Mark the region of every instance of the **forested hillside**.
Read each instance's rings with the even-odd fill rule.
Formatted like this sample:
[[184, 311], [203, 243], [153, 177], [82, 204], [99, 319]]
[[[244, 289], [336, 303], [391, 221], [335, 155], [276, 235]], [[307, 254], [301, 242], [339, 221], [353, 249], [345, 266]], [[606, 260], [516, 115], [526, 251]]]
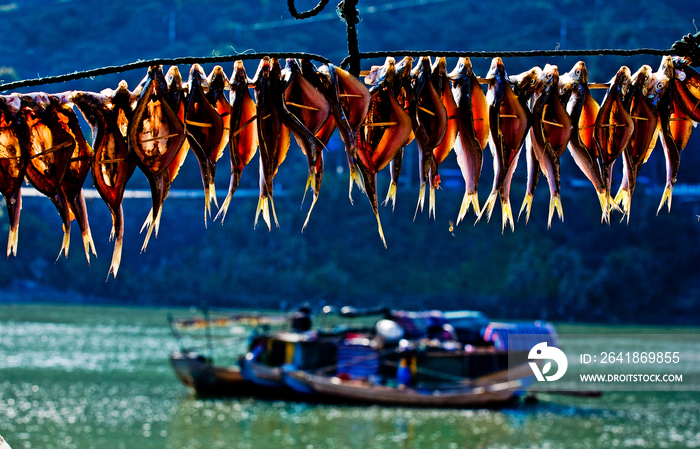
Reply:
[[[594, 190], [566, 152], [562, 158], [562, 190], [565, 222], [546, 223], [549, 194], [543, 176], [537, 189], [530, 222], [516, 221], [515, 232], [501, 232], [500, 211], [474, 225], [474, 214], [453, 228], [465, 187], [453, 155], [441, 167], [444, 188], [437, 193], [437, 219], [414, 213], [418, 193], [416, 144], [408, 147], [395, 211], [383, 206], [380, 211], [388, 248], [383, 247], [367, 198], [355, 189], [353, 206], [347, 198], [347, 164], [340, 139], [332, 141], [325, 155], [326, 169], [320, 196], [305, 232], [301, 232], [310, 198], [300, 209], [306, 177], [306, 158], [294, 143], [275, 181], [275, 201], [281, 228], [253, 227], [258, 181], [257, 159], [247, 169], [224, 224], [203, 221], [203, 199], [167, 199], [159, 236], [140, 254], [143, 236], [138, 233], [151, 205], [148, 199], [126, 199], [124, 207], [127, 222], [123, 260], [118, 277], [105, 282], [111, 254], [109, 210], [99, 198], [87, 202], [99, 258], [87, 266], [76, 225], [69, 258], [55, 261], [61, 242], [61, 222], [51, 202], [43, 197], [25, 197], [20, 227], [18, 257], [0, 261], [0, 294], [8, 298], [191, 305], [204, 301], [221, 306], [277, 307], [281, 301], [365, 305], [383, 304], [398, 308], [476, 308], [499, 317], [595, 321], [699, 322], [700, 313], [700, 222], [700, 193], [683, 185], [700, 184], [700, 131], [696, 130], [683, 154], [672, 211], [656, 213], [665, 179], [663, 151], [660, 143], [643, 171], [633, 199], [629, 225], [614, 213], [611, 225], [600, 224], [600, 208]], [[6, 81], [65, 73], [159, 57], [222, 55], [240, 52], [301, 51], [322, 54], [338, 64], [347, 54], [345, 27], [330, 4], [317, 18], [294, 22], [283, 0], [235, 2], [169, 0], [132, 2], [28, 1], [0, 5], [0, 14], [5, 32], [0, 35], [0, 78]], [[448, 0], [360, 1], [361, 19], [358, 29], [360, 50], [506, 50], [618, 48], [668, 48], [684, 34], [695, 31], [692, 19], [700, 19], [697, 1], [565, 1], [500, 2]], [[640, 56], [630, 58], [584, 57], [592, 81], [608, 81], [623, 63], [635, 71], [642, 63], [657, 68], [660, 57]], [[75, 89], [98, 91], [125, 79], [132, 89], [145, 74], [145, 70], [43, 87], [49, 93]], [[505, 59], [506, 69], [512, 74], [551, 62], [567, 72], [578, 59], [570, 58]], [[172, 189], [201, 190], [201, 180], [195, 158], [191, 153]], [[522, 153], [511, 191], [513, 207], [517, 213], [525, 191], [526, 163]], [[493, 179], [492, 158], [486, 149], [480, 189], [481, 203], [486, 199]], [[226, 190], [230, 167], [227, 154], [218, 162], [217, 189]], [[8, 217], [3, 206], [0, 217], [0, 248], [6, 247]], [[138, 172], [128, 186], [132, 189], [148, 189], [146, 179]], [[388, 173], [380, 173], [379, 190], [382, 200], [389, 184]], [[490, 61], [474, 60], [475, 72], [483, 76]], [[614, 193], [621, 179], [622, 161], [615, 166]], [[298, 10], [311, 8], [316, 2], [296, 1]], [[245, 63], [251, 77], [256, 61]], [[364, 70], [380, 61], [362, 61]]]

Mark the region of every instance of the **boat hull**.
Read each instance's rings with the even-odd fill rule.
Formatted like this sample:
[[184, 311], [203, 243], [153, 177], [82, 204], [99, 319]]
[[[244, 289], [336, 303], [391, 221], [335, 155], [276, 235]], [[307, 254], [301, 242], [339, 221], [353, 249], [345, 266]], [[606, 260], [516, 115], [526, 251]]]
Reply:
[[170, 362], [176, 375], [181, 382], [199, 395], [238, 395], [249, 394], [250, 384], [246, 382], [237, 366], [229, 367], [215, 366], [207, 362], [206, 358], [195, 353], [177, 351], [170, 354]]

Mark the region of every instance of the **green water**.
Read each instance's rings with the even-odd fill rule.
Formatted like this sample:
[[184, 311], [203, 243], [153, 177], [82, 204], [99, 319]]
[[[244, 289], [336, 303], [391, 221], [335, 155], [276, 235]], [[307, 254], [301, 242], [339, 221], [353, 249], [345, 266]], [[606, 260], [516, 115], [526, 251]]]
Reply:
[[[540, 396], [540, 403], [501, 410], [441, 410], [319, 405], [285, 402], [268, 402], [249, 399], [205, 400], [193, 398], [172, 373], [166, 357], [176, 346], [166, 322], [166, 309], [29, 305], [0, 305], [0, 432], [13, 448], [276, 448], [521, 448], [666, 447], [673, 448], [700, 447], [700, 394], [687, 392], [612, 392], [599, 399]], [[577, 333], [615, 331], [621, 328], [568, 326], [564, 330]], [[646, 328], [622, 328], [625, 333], [645, 332]]]

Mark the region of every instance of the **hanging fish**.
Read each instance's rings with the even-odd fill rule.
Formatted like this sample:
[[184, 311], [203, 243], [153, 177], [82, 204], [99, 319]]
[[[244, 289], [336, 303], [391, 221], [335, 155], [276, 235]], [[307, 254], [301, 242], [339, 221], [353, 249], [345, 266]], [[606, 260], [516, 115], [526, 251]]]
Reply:
[[629, 111], [634, 123], [634, 129], [629, 142], [623, 152], [623, 180], [614, 201], [620, 205], [629, 222], [632, 195], [636, 185], [636, 180], [642, 165], [649, 156], [656, 143], [658, 120], [656, 112], [652, 110], [647, 100], [647, 86], [652, 76], [652, 70], [650, 66], [644, 65], [632, 76], [630, 89], [624, 99], [624, 103]]
[[86, 204], [82, 192], [82, 187], [88, 174], [94, 158], [93, 148], [88, 144], [83, 135], [77, 116], [72, 108], [70, 99], [71, 93], [49, 95], [50, 106], [53, 115], [63, 129], [73, 137], [76, 143], [71, 156], [69, 165], [61, 182], [60, 194], [65, 197], [72, 216], [76, 218], [81, 232], [86, 258], [89, 265], [90, 259], [90, 250], [96, 257], [96, 251], [90, 229]]
[[[514, 83], [513, 90], [524, 109], [528, 117], [528, 131], [534, 120], [529, 104], [530, 100], [537, 92], [541, 91], [541, 68], [536, 66], [529, 70], [520, 74], [510, 77], [510, 81]], [[531, 139], [526, 139], [525, 142], [526, 159], [528, 172], [527, 179], [526, 195], [521, 206], [518, 218], [519, 219], [523, 211], [526, 211], [526, 225], [529, 220], [530, 212], [535, 189], [539, 178], [540, 167], [534, 152]]]
[[265, 57], [261, 60], [256, 73], [251, 83], [254, 87], [257, 110], [256, 120], [259, 146], [260, 182], [260, 198], [257, 206], [255, 221], [256, 225], [260, 213], [271, 231], [270, 214], [271, 208], [276, 225], [279, 226], [275, 211], [273, 199], [273, 180], [280, 165], [286, 157], [290, 143], [289, 129], [283, 124], [284, 98], [284, 82], [281, 77], [281, 69], [278, 59]]
[[312, 211], [316, 203], [320, 189], [323, 175], [323, 156], [322, 151], [324, 144], [315, 136], [330, 117], [330, 105], [321, 92], [316, 89], [301, 73], [301, 69], [295, 59], [287, 59], [287, 64], [283, 74], [286, 86], [284, 97], [283, 121], [288, 126], [299, 146], [307, 157], [309, 172], [305, 193], [310, 187], [313, 193], [313, 200], [302, 229], [306, 227]]
[[21, 208], [21, 188], [29, 160], [27, 149], [29, 145], [26, 127], [20, 114], [20, 97], [16, 95], [1, 95], [0, 100], [0, 192], [4, 197], [10, 225], [7, 250], [7, 257], [17, 254], [18, 236], [18, 231]]
[[[436, 168], [436, 172], [432, 176], [436, 187], [439, 187], [440, 178], [437, 170], [442, 163], [453, 149], [456, 141], [458, 129], [458, 109], [452, 93], [451, 84], [447, 75], [446, 60], [444, 57], [439, 57], [432, 66], [431, 80], [440, 98], [447, 115], [446, 132], [440, 144], [433, 149]], [[430, 204], [432, 204], [434, 210], [435, 198], [435, 189], [431, 189], [431, 193]]]
[[674, 75], [673, 82], [679, 99], [687, 111], [688, 115], [694, 126], [700, 121], [700, 74], [694, 70], [689, 66], [690, 62], [689, 58], [673, 57], [674, 67]]
[[665, 94], [659, 102], [659, 116], [661, 140], [666, 160], [667, 180], [664, 192], [657, 213], [661, 210], [665, 202], [670, 212], [673, 186], [676, 180], [680, 163], [680, 154], [687, 144], [693, 127], [693, 123], [678, 88], [673, 60], [670, 56], [665, 56], [662, 60], [661, 66], [654, 76], [661, 84], [668, 78], [668, 86]]
[[456, 67], [449, 75], [453, 83], [453, 95], [458, 106], [458, 137], [455, 143], [455, 152], [466, 186], [465, 194], [462, 202], [457, 220], [457, 225], [464, 218], [469, 209], [473, 205], [475, 214], [480, 217], [481, 211], [478, 199], [478, 187], [483, 160], [483, 151], [489, 139], [490, 128], [488, 108], [486, 98], [472, 69], [470, 58], [460, 58]]
[[587, 69], [584, 62], [578, 61], [571, 71], [559, 78], [567, 78], [571, 83], [568, 89], [569, 99], [566, 106], [573, 127], [568, 147], [571, 155], [579, 168], [590, 181], [596, 190], [602, 212], [601, 222], [609, 222], [610, 206], [614, 204], [608, 196], [606, 190], [599, 158], [598, 148], [594, 139], [594, 126], [600, 107], [589, 91]]
[[239, 60], [234, 63], [234, 69], [230, 82], [230, 98], [231, 112], [229, 145], [231, 164], [231, 176], [227, 195], [215, 219], [216, 221], [221, 216], [222, 224], [232, 198], [240, 182], [242, 170], [255, 156], [258, 146], [258, 136], [255, 103], [251, 97], [248, 86], [250, 81], [247, 76], [243, 62]]
[[[178, 67], [173, 65], [169, 69], [165, 76], [167, 88], [166, 100], [181, 122], [184, 123], [186, 112], [187, 103], [186, 96], [186, 89], [183, 85], [181, 73], [179, 71]], [[183, 165], [190, 148], [189, 142], [186, 139], [174, 159], [167, 168], [169, 181], [165, 186], [163, 194], [163, 202], [167, 197], [172, 183], [179, 173], [180, 169]], [[141, 228], [140, 232], [149, 227], [153, 221], [153, 210], [152, 207], [147, 217]], [[157, 236], [159, 229], [159, 221], [155, 223], [155, 231]]]
[[503, 62], [499, 57], [492, 59], [491, 66], [486, 78], [492, 80], [488, 90], [487, 98], [490, 128], [490, 145], [493, 158], [494, 174], [494, 181], [492, 190], [477, 220], [478, 222], [485, 212], [489, 221], [497, 199], [500, 195], [502, 210], [502, 231], [508, 223], [514, 231], [514, 223], [509, 196], [510, 184], [529, 125], [527, 112], [509, 85]]
[[223, 155], [222, 140], [224, 136], [224, 123], [222, 118], [207, 98], [206, 93], [209, 89], [207, 78], [200, 64], [195, 64], [190, 68], [188, 83], [187, 111], [185, 115], [185, 125], [189, 144], [198, 160], [205, 194], [205, 226], [207, 216], [211, 216], [211, 202], [218, 206], [216, 198], [214, 181], [215, 175], [215, 162]]
[[156, 217], [149, 226], [142, 249], [145, 250], [154, 227], [157, 235], [162, 207], [170, 182], [170, 176], [168, 169], [179, 153], [186, 138], [184, 125], [170, 105], [167, 98], [168, 92], [167, 82], [162, 71], [162, 66], [151, 66], [141, 88], [140, 95], [127, 129], [127, 143], [130, 150], [137, 158], [137, 163], [148, 180], [151, 188], [153, 210], [150, 214]]
[[363, 178], [367, 196], [377, 220], [380, 236], [386, 248], [386, 244], [379, 216], [376, 183], [377, 173], [389, 164], [397, 152], [409, 138], [411, 131], [411, 119], [392, 94], [390, 89], [396, 77], [396, 67], [394, 58], [389, 57], [376, 75], [364, 80], [373, 84], [370, 90], [372, 97], [368, 114], [361, 130], [358, 134], [358, 156], [361, 163], [359, 165]]
[[[411, 105], [414, 100], [411, 72], [413, 57], [404, 57], [396, 66], [396, 75], [393, 81], [389, 87], [392, 93], [401, 107], [407, 112], [411, 110]], [[387, 206], [390, 201], [392, 205], [392, 211], [395, 210], [396, 200], [396, 196], [402, 165], [405, 147], [411, 143], [416, 137], [412, 130], [407, 140], [396, 153], [389, 165], [390, 175], [390, 186], [383, 204]]]
[[50, 199], [56, 207], [63, 222], [64, 237], [59, 257], [63, 252], [67, 258], [70, 240], [70, 230], [71, 214], [70, 207], [65, 196], [61, 194], [61, 185], [77, 142], [70, 133], [66, 131], [52, 115], [50, 111], [51, 106], [48, 95], [43, 93], [36, 93], [27, 95], [21, 95], [21, 115], [28, 128], [29, 138], [29, 146], [27, 150], [30, 160], [27, 168], [26, 177], [35, 188]]
[[128, 124], [133, 112], [132, 105], [133, 97], [125, 81], [121, 81], [116, 90], [105, 89], [100, 94], [80, 91], [73, 92], [71, 99], [81, 112], [92, 129], [94, 156], [92, 162], [91, 170], [94, 186], [110, 210], [113, 224], [110, 239], [116, 237], [109, 273], [116, 277], [120, 264], [123, 244], [124, 222], [122, 202], [126, 185], [136, 167], [136, 158], [129, 150], [126, 139]]
[[361, 173], [358, 168], [357, 143], [357, 134], [366, 117], [371, 99], [371, 95], [363, 83], [346, 71], [331, 64], [322, 65], [317, 72], [315, 67], [309, 60], [303, 59], [301, 63], [302, 73], [324, 96], [329, 103], [331, 116], [317, 133], [317, 136], [325, 146], [328, 142], [333, 131], [338, 128], [345, 147], [350, 173], [349, 197], [352, 204], [352, 190], [353, 184], [357, 184], [360, 189], [364, 191]]
[[632, 136], [635, 125], [623, 101], [624, 96], [629, 88], [631, 81], [630, 70], [624, 65], [610, 82], [610, 86], [597, 114], [594, 126], [594, 138], [598, 152], [598, 159], [601, 170], [601, 175], [605, 188], [605, 197], [606, 205], [617, 204], [610, 200], [610, 188], [612, 177], [612, 166], [617, 158], [627, 146]]
[[412, 122], [413, 130], [418, 147], [420, 190], [416, 213], [423, 210], [425, 195], [426, 182], [430, 184], [430, 192], [429, 214], [435, 218], [435, 195], [434, 190], [437, 186], [437, 165], [433, 151], [442, 141], [446, 133], [447, 123], [447, 113], [437, 92], [431, 80], [431, 68], [430, 57], [420, 57], [412, 73], [413, 83], [413, 101], [410, 106], [409, 113]]
[[541, 75], [542, 91], [533, 106], [533, 124], [530, 135], [534, 151], [541, 168], [548, 180], [550, 191], [550, 202], [548, 218], [548, 228], [551, 227], [551, 222], [555, 209], [563, 222], [563, 213], [560, 194], [560, 157], [566, 149], [571, 133], [571, 119], [561, 103], [559, 96], [559, 75], [557, 66], [547, 64], [544, 68]]

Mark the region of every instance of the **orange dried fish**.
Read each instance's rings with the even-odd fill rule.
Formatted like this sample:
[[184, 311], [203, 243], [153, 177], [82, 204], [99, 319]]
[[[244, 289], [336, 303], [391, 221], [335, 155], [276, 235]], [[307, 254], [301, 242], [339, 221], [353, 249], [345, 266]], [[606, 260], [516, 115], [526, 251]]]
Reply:
[[508, 84], [508, 80], [502, 60], [497, 57], [492, 60], [492, 64], [486, 78], [493, 80], [487, 94], [490, 128], [490, 146], [493, 157], [494, 175], [494, 181], [492, 190], [477, 221], [486, 213], [489, 221], [492, 214], [496, 200], [500, 195], [502, 210], [502, 232], [508, 223], [513, 232], [514, 223], [509, 195], [512, 176], [517, 165], [519, 155], [529, 127], [529, 119], [525, 108]]
[[550, 192], [550, 201], [548, 217], [548, 227], [551, 227], [551, 222], [555, 209], [563, 222], [563, 213], [560, 194], [560, 157], [566, 149], [571, 133], [571, 119], [561, 103], [559, 96], [559, 75], [557, 66], [547, 64], [541, 73], [542, 91], [533, 106], [533, 124], [530, 134], [534, 151], [541, 168], [548, 180]]
[[613, 203], [606, 191], [599, 159], [599, 151], [594, 139], [594, 125], [600, 107], [589, 91], [587, 69], [583, 61], [578, 61], [571, 71], [561, 76], [570, 80], [570, 93], [567, 105], [567, 111], [570, 115], [573, 128], [570, 141], [568, 147], [571, 155], [579, 168], [594, 186], [600, 203], [602, 214], [601, 221], [609, 222], [610, 207]]
[[396, 67], [394, 58], [388, 57], [384, 65], [372, 76], [365, 79], [366, 84], [369, 80], [373, 85], [370, 89], [372, 96], [369, 110], [363, 127], [358, 134], [358, 155], [360, 162], [359, 166], [361, 170], [368, 199], [377, 219], [379, 233], [385, 246], [386, 244], [379, 216], [376, 183], [376, 176], [379, 171], [386, 167], [409, 138], [411, 131], [411, 119], [398, 102], [392, 93], [391, 88], [396, 77]]
[[15, 95], [2, 96], [0, 98], [0, 192], [4, 196], [10, 224], [7, 251], [7, 257], [17, 254], [18, 236], [18, 231], [21, 208], [21, 187], [29, 161], [29, 155], [27, 151], [29, 144], [25, 125], [19, 113], [20, 109], [20, 98]]
[[94, 156], [93, 150], [84, 137], [77, 116], [70, 105], [70, 93], [49, 96], [50, 105], [53, 116], [63, 128], [67, 132], [73, 137], [76, 143], [71, 156], [69, 165], [61, 183], [60, 194], [64, 196], [69, 207], [72, 216], [76, 218], [80, 228], [86, 257], [89, 265], [90, 261], [90, 250], [96, 257], [96, 251], [90, 229], [86, 204], [82, 192], [82, 187], [90, 169]]
[[228, 193], [215, 219], [221, 218], [222, 224], [232, 198], [240, 182], [242, 171], [255, 156], [258, 146], [258, 136], [256, 114], [256, 105], [250, 95], [248, 85], [250, 81], [247, 76], [243, 62], [239, 60], [234, 63], [234, 69], [230, 81], [230, 92], [229, 99], [231, 107], [230, 133], [229, 144], [231, 164], [231, 174]]
[[257, 110], [256, 118], [259, 146], [260, 178], [260, 198], [257, 206], [255, 221], [256, 225], [261, 212], [269, 230], [271, 230], [270, 213], [271, 208], [276, 225], [279, 226], [275, 211], [273, 199], [273, 180], [280, 165], [286, 157], [290, 143], [290, 137], [289, 130], [283, 122], [284, 107], [283, 103], [285, 86], [281, 76], [281, 69], [278, 59], [265, 57], [260, 62], [256, 74], [251, 82], [255, 88], [255, 95]]
[[456, 67], [449, 75], [453, 83], [453, 95], [458, 106], [458, 135], [454, 147], [458, 163], [465, 181], [465, 192], [457, 220], [457, 224], [462, 221], [472, 204], [475, 212], [479, 217], [481, 213], [478, 198], [478, 187], [483, 160], [483, 151], [489, 139], [490, 127], [487, 100], [472, 69], [470, 58], [460, 58]]
[[121, 81], [116, 90], [106, 89], [99, 93], [78, 91], [72, 93], [71, 99], [81, 112], [92, 129], [94, 156], [92, 162], [91, 170], [94, 186], [110, 210], [113, 224], [110, 239], [116, 237], [109, 273], [116, 277], [120, 264], [123, 244], [124, 224], [122, 201], [126, 185], [136, 167], [136, 159], [127, 146], [126, 137], [128, 123], [133, 113], [133, 97], [125, 81]]
[[137, 163], [149, 181], [152, 197], [152, 210], [151, 215], [155, 217], [149, 225], [142, 249], [145, 250], [154, 228], [157, 236], [163, 203], [170, 184], [170, 174], [168, 169], [178, 155], [186, 138], [185, 131], [185, 126], [170, 105], [168, 99], [168, 86], [161, 66], [151, 66], [140, 87], [140, 95], [127, 129], [127, 145], [137, 158]]
[[446, 133], [447, 123], [447, 113], [440, 97], [431, 80], [431, 63], [429, 57], [420, 57], [412, 73], [413, 83], [413, 100], [410, 105], [409, 114], [412, 122], [413, 130], [418, 147], [420, 190], [416, 213], [423, 210], [424, 204], [426, 183], [430, 184], [429, 216], [435, 217], [434, 191], [439, 180], [437, 176], [437, 164], [435, 159], [434, 150], [442, 141]]
[[62, 252], [67, 256], [69, 250], [71, 213], [70, 207], [65, 196], [61, 194], [61, 185], [77, 142], [70, 133], [66, 131], [52, 115], [50, 111], [51, 106], [48, 95], [43, 93], [36, 93], [27, 95], [21, 95], [21, 115], [28, 128], [29, 138], [29, 146], [27, 150], [30, 160], [27, 169], [26, 175], [31, 184], [40, 192], [49, 198], [55, 204], [63, 223], [64, 236], [59, 258]]
[[652, 76], [652, 70], [650, 66], [644, 65], [632, 76], [630, 89], [624, 99], [625, 105], [629, 111], [634, 123], [634, 129], [629, 142], [623, 153], [623, 180], [614, 201], [619, 203], [629, 223], [632, 196], [636, 185], [636, 180], [642, 165], [649, 156], [651, 150], [655, 145], [655, 139], [658, 122], [657, 114], [652, 108], [647, 100], [647, 86]]
[[[185, 128], [189, 144], [198, 161], [205, 194], [205, 207], [204, 218], [206, 223], [207, 216], [211, 216], [211, 202], [218, 206], [216, 198], [214, 179], [215, 179], [216, 162], [222, 155], [227, 142], [222, 144], [223, 138], [227, 141], [229, 137], [224, 128], [224, 121], [219, 113], [207, 97], [206, 93], [210, 87], [206, 76], [200, 64], [194, 64], [190, 70], [188, 84], [187, 110], [185, 114]], [[223, 92], [217, 96], [220, 100]]]

